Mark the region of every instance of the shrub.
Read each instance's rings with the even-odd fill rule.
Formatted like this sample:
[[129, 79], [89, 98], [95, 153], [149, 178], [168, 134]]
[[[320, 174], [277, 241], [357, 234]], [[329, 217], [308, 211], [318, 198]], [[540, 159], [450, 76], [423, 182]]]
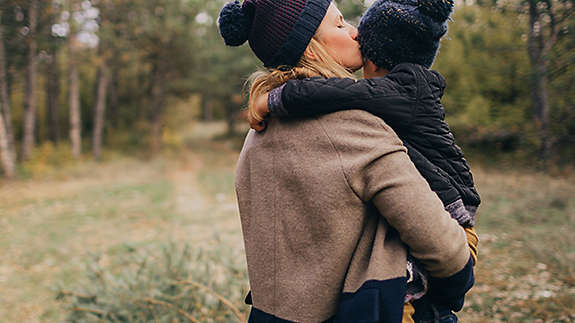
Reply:
[[[94, 256], [88, 265], [87, 280], [71, 291], [60, 289], [57, 298], [62, 302], [69, 313], [68, 320], [72, 322], [222, 322], [245, 321], [245, 308], [238, 307], [247, 291], [245, 266], [243, 254], [233, 255], [222, 247], [208, 251], [200, 249], [192, 250], [189, 246], [179, 248], [171, 244], [156, 251], [138, 251], [129, 247], [127, 251], [115, 256]], [[105, 262], [113, 263], [103, 268]]]

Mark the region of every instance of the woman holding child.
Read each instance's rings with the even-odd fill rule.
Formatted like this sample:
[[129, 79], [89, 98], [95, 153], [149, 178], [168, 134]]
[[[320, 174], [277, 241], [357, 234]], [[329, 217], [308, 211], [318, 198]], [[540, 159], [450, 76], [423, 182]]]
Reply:
[[[453, 4], [449, 0], [377, 1], [361, 21], [360, 33], [345, 21], [335, 5], [329, 0], [248, 0], [226, 4], [220, 15], [220, 32], [228, 45], [238, 46], [247, 41], [267, 69], [252, 76], [250, 99], [251, 119], [261, 119], [260, 110], [266, 111], [268, 101], [271, 114], [266, 132], [251, 132], [247, 136], [236, 170], [236, 188], [244, 236], [251, 292], [248, 298], [253, 305], [249, 322], [396, 322], [457, 321], [451, 311], [461, 309], [464, 295], [473, 283], [474, 258], [470, 256], [466, 235], [476, 244], [472, 228], [474, 211], [479, 202], [467, 165], [444, 123], [441, 107], [436, 121], [439, 99], [444, 87], [441, 76], [426, 69], [432, 63]], [[437, 124], [440, 129], [429, 142], [443, 138], [437, 151], [417, 138], [416, 133], [401, 130], [413, 126], [420, 130]], [[415, 48], [394, 47], [394, 36], [426, 34]], [[368, 63], [364, 67], [365, 77], [388, 77], [356, 82], [350, 72], [363, 66], [359, 43]], [[378, 40], [379, 27], [391, 36]], [[363, 108], [375, 114], [354, 110], [335, 112], [347, 108]], [[273, 118], [287, 114], [306, 118]], [[395, 132], [402, 134], [410, 155]], [[394, 52], [408, 53], [405, 60]], [[421, 62], [413, 58], [427, 58]]]

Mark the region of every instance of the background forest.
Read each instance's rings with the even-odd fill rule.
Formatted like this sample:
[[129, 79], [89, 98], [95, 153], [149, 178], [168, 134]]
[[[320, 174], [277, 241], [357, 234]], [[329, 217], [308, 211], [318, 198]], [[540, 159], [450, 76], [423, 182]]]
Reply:
[[[91, 155], [99, 159], [103, 149], [120, 150], [137, 148], [157, 152], [177, 127], [191, 120], [226, 119], [230, 135], [246, 101], [242, 89], [247, 76], [260, 66], [246, 45], [237, 51], [226, 48], [219, 36], [216, 25], [218, 12], [225, 1], [173, 0], [35, 0], [3, 0], [0, 6], [0, 100], [3, 121], [0, 136], [4, 176], [26, 175], [26, 160], [47, 157], [47, 146], [72, 158]], [[489, 1], [459, 4], [434, 68], [445, 75], [449, 86], [444, 101], [448, 119], [461, 144], [493, 153], [508, 154], [530, 164], [539, 159], [567, 165], [574, 155], [575, 132], [574, 49], [572, 0]], [[364, 8], [361, 0], [340, 0], [340, 7], [349, 20], [357, 22]]]
[[[242, 239], [233, 186], [233, 169], [247, 126], [242, 113], [247, 101], [245, 83], [248, 76], [261, 66], [247, 46], [227, 49], [217, 31], [217, 14], [227, 0], [0, 0], [0, 300], [0, 322], [175, 322], [242, 322], [249, 308], [242, 303], [248, 287]], [[575, 322], [575, 239], [575, 184], [575, 25], [573, 0], [468, 0], [456, 2], [456, 9], [433, 68], [443, 74], [448, 84], [443, 101], [449, 123], [471, 166], [483, 199], [478, 225], [481, 242], [476, 284], [461, 315], [466, 322]], [[338, 5], [347, 19], [356, 25], [370, 0], [338, 0]]]

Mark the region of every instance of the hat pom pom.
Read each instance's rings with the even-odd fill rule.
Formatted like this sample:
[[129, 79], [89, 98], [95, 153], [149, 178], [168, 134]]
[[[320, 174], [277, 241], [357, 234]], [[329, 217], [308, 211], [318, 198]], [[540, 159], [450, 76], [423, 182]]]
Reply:
[[237, 1], [227, 3], [223, 8], [220, 13], [218, 22], [221, 35], [228, 46], [239, 46], [243, 44], [248, 40], [252, 22], [252, 14], [241, 5], [239, 1]]
[[419, 11], [424, 14], [439, 22], [445, 22], [450, 16], [453, 10], [454, 4], [454, 0], [419, 0], [418, 5]]

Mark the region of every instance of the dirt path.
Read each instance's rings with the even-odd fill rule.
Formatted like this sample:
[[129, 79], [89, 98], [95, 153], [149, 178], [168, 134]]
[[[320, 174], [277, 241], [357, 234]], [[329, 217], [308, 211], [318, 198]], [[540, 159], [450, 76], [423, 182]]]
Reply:
[[[63, 320], [61, 309], [55, 299], [57, 286], [61, 284], [67, 286], [82, 278], [89, 255], [113, 253], [127, 245], [144, 248], [148, 246], [171, 242], [191, 244], [195, 247], [214, 245], [214, 241], [241, 244], [241, 237], [233, 195], [225, 194], [213, 196], [202, 190], [198, 181], [199, 175], [210, 171], [200, 155], [191, 154], [178, 161], [159, 160], [148, 162], [133, 160], [115, 161], [94, 169], [87, 169], [79, 176], [72, 178], [20, 182], [0, 187], [0, 286], [0, 322], [54, 322]], [[226, 235], [223, 240], [217, 235]]]

